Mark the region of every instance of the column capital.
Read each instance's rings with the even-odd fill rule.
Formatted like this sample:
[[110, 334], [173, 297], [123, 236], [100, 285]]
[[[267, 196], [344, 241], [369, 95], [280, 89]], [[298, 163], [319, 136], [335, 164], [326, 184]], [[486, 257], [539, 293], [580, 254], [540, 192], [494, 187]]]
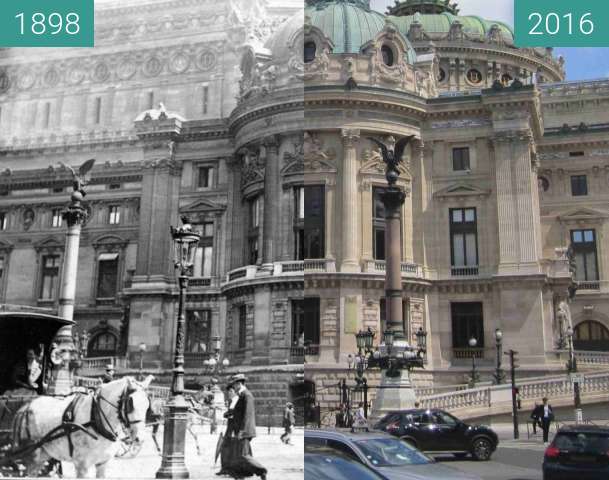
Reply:
[[360, 129], [341, 129], [341, 135], [344, 147], [354, 147], [355, 143], [359, 142], [360, 136]]
[[277, 154], [278, 152], [279, 146], [281, 142], [281, 135], [271, 135], [266, 137], [262, 140], [261, 145], [268, 151], [266, 152]]
[[491, 137], [491, 141], [496, 145], [500, 144], [509, 143], [521, 142], [526, 143], [532, 143], [534, 138], [533, 134], [531, 129], [524, 129], [520, 130], [514, 130], [497, 132]]

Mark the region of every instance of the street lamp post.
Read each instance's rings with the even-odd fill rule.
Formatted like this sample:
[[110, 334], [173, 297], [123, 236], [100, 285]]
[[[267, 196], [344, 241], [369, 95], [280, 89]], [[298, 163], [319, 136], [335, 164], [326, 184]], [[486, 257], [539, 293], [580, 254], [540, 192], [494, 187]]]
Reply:
[[501, 367], [502, 363], [502, 340], [503, 334], [502, 329], [498, 328], [495, 330], [496, 350], [496, 363], [495, 380], [497, 385], [502, 384], [505, 379], [505, 373]]
[[161, 466], [156, 473], [156, 478], [189, 478], [189, 474], [184, 461], [185, 435], [187, 423], [188, 407], [183, 395], [184, 391], [184, 354], [185, 332], [185, 300], [188, 283], [188, 276], [192, 269], [196, 252], [196, 247], [200, 239], [200, 235], [193, 231], [192, 227], [186, 217], [182, 217], [182, 226], [177, 228], [171, 227], [171, 232], [174, 248], [174, 265], [179, 274], [178, 278], [179, 286], [179, 296], [173, 376], [171, 391], [171, 397], [167, 405], [167, 413], [164, 424], [163, 453]]
[[144, 353], [146, 352], [147, 346], [144, 342], [141, 342], [138, 347], [140, 356], [139, 375], [139, 380], [143, 380], [143, 361]]
[[[567, 364], [567, 369], [570, 376], [577, 373], [577, 363], [573, 346], [573, 337], [574, 333], [573, 328], [569, 326], [566, 333], [567, 337], [569, 357]], [[576, 410], [581, 408], [580, 387], [579, 382], [576, 378], [573, 380], [574, 400], [574, 407]]]
[[478, 374], [476, 368], [476, 353], [475, 349], [477, 345], [477, 339], [472, 336], [469, 340], [469, 345], [471, 349], [472, 356], [472, 360], [471, 383], [471, 387], [474, 389], [478, 380]]

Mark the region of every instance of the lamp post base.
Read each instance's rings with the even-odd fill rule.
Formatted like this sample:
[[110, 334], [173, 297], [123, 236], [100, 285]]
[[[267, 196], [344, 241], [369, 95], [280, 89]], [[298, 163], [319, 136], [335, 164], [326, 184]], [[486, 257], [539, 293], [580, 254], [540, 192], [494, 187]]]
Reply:
[[415, 391], [410, 379], [410, 375], [408, 370], [401, 370], [397, 377], [387, 376], [387, 371], [383, 371], [380, 387], [372, 406], [371, 417], [375, 420], [379, 419], [389, 412], [414, 408], [416, 399]]
[[162, 479], [167, 478], [175, 478], [184, 479], [189, 478], [189, 473], [185, 464], [185, 439], [188, 411], [188, 407], [182, 395], [177, 395], [170, 400], [167, 406], [167, 414], [164, 424], [163, 447], [163, 453], [161, 466], [156, 473], [156, 478]]

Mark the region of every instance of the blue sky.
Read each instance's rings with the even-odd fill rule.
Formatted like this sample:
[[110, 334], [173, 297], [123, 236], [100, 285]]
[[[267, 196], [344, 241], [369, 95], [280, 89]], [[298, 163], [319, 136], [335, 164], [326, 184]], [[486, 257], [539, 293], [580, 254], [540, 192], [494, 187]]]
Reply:
[[[564, 56], [566, 62], [567, 80], [573, 80], [604, 78], [609, 77], [609, 48], [556, 48], [555, 54]], [[460, 13], [464, 15], [477, 15], [489, 19], [495, 19], [513, 25], [513, 0], [456, 0], [460, 7]], [[395, 0], [371, 0], [371, 8], [384, 13], [388, 5], [393, 5]]]

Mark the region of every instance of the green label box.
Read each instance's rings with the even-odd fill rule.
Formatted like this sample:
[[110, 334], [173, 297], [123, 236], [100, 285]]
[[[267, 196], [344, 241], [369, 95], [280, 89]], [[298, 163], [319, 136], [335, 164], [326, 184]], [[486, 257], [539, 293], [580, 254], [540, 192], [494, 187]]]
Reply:
[[0, 0], [0, 47], [94, 47], [94, 0]]
[[602, 0], [514, 0], [515, 44], [519, 47], [604, 47], [609, 46], [609, 2]]

